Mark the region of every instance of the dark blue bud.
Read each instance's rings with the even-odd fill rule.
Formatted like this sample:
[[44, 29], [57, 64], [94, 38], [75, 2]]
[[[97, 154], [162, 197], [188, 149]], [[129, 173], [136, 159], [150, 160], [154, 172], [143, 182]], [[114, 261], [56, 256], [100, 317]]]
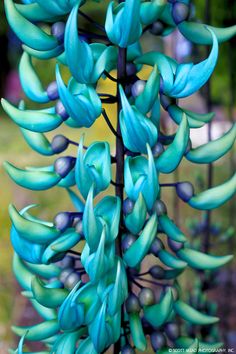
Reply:
[[76, 284], [81, 280], [81, 277], [79, 273], [77, 272], [73, 272], [68, 275], [69, 276], [65, 279], [64, 286], [68, 289], [73, 289]]
[[73, 221], [69, 212], [61, 212], [57, 214], [54, 219], [54, 224], [56, 228], [62, 232], [64, 232], [67, 228], [71, 226]]
[[126, 311], [129, 313], [139, 312], [141, 309], [139, 302], [139, 301], [138, 297], [134, 294], [130, 294], [126, 301], [125, 305], [126, 307]]
[[164, 214], [167, 214], [167, 209], [165, 203], [161, 200], [156, 200], [156, 202], [154, 204], [153, 208], [153, 212], [154, 212], [158, 215], [156, 216], [160, 216]]
[[164, 249], [164, 246], [161, 240], [157, 238], [155, 238], [151, 245], [150, 250], [149, 252], [156, 256], [157, 256], [160, 250]]
[[164, 149], [164, 148], [162, 144], [158, 142], [157, 145], [156, 143], [152, 149], [152, 153], [154, 157], [158, 157], [159, 156], [163, 153]]
[[55, 37], [56, 37], [59, 43], [62, 43], [64, 41], [65, 27], [65, 23], [61, 21], [59, 22], [57, 22], [52, 25], [51, 30], [51, 34]]
[[127, 198], [126, 198], [123, 203], [123, 210], [124, 214], [130, 214], [133, 210], [134, 206], [134, 202], [131, 199]]
[[139, 296], [139, 302], [142, 307], [147, 306], [153, 305], [155, 302], [155, 295], [152, 289], [150, 288], [143, 288], [140, 292], [138, 298]]
[[161, 21], [157, 21], [153, 23], [149, 31], [154, 35], [161, 35], [163, 33], [164, 29], [165, 28], [163, 23]]
[[55, 108], [56, 113], [64, 120], [68, 119], [69, 115], [66, 111], [66, 110], [64, 106], [60, 100], [58, 101], [57, 102]]
[[183, 249], [183, 243], [175, 241], [169, 238], [168, 239], [168, 244], [171, 250], [175, 252], [179, 251], [182, 247]]
[[185, 202], [187, 202], [192, 198], [194, 194], [194, 190], [193, 185], [189, 182], [179, 182], [178, 184], [177, 182], [176, 189], [177, 195]]
[[74, 168], [76, 162], [76, 158], [69, 156], [63, 156], [65, 157], [60, 157], [54, 161], [54, 168], [55, 172], [61, 176], [63, 178], [67, 176], [70, 171]]
[[126, 234], [125, 234], [122, 239], [122, 248], [123, 252], [124, 252], [129, 249], [132, 244], [137, 240], [136, 236], [130, 233]]
[[121, 350], [121, 354], [135, 354], [135, 352], [133, 348], [128, 344], [124, 346]]
[[175, 340], [179, 337], [180, 333], [179, 332], [179, 328], [177, 324], [169, 322], [165, 326], [165, 332], [169, 339], [171, 340]]
[[190, 10], [189, 5], [185, 4], [181, 2], [175, 2], [172, 8], [172, 16], [175, 23], [177, 25], [184, 21], [188, 20], [190, 14]]
[[52, 82], [48, 85], [48, 86], [46, 90], [48, 97], [51, 101], [55, 100], [59, 98], [58, 89], [57, 83], [58, 82], [54, 81]]
[[133, 97], [137, 97], [138, 96], [144, 91], [146, 85], [146, 81], [142, 80], [138, 80], [132, 85], [131, 92], [133, 96]]
[[152, 347], [155, 352], [163, 348], [166, 344], [166, 337], [161, 333], [156, 331], [152, 333], [150, 337], [151, 341], [151, 343]]
[[133, 76], [137, 73], [137, 69], [135, 64], [131, 63], [127, 63], [126, 66], [126, 72], [127, 76]]
[[51, 145], [51, 149], [52, 147], [53, 152], [57, 154], [62, 152], [66, 150], [69, 144], [69, 139], [68, 139], [63, 135], [56, 135], [52, 140]]
[[154, 265], [156, 266], [151, 267], [149, 270], [150, 273], [153, 278], [158, 279], [164, 279], [165, 273], [164, 269], [160, 266], [158, 265]]
[[59, 266], [62, 268], [73, 268], [73, 267], [75, 263], [75, 261], [73, 257], [70, 256], [66, 256], [60, 261]]

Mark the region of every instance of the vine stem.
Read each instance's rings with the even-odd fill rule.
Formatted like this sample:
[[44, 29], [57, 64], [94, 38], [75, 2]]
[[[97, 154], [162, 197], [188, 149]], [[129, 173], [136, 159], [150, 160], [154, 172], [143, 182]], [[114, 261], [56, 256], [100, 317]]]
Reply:
[[[123, 204], [124, 196], [124, 160], [125, 150], [124, 146], [123, 139], [117, 137], [121, 137], [121, 131], [119, 119], [119, 115], [122, 108], [120, 95], [119, 90], [119, 82], [125, 82], [126, 76], [126, 72], [127, 48], [120, 48], [119, 46], [118, 53], [117, 76], [118, 81], [117, 84], [117, 96], [118, 100], [117, 107], [117, 126], [116, 135], [117, 133], [116, 140], [116, 181], [115, 192], [117, 197], [119, 197], [121, 201], [121, 205]], [[121, 206], [120, 221], [120, 225], [119, 232], [116, 243], [116, 250], [118, 255], [121, 256], [121, 240], [123, 229], [123, 225], [124, 225], [122, 208]], [[114, 345], [114, 354], [119, 354], [121, 350], [121, 337]], [[122, 308], [121, 313], [121, 328], [124, 324], [124, 308]]]

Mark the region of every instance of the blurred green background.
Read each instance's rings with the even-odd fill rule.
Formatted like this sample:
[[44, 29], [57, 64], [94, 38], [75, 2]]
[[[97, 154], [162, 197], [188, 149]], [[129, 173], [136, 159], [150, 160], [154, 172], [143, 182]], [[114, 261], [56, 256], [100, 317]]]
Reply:
[[[33, 203], [39, 204], [38, 212], [42, 218], [51, 219], [57, 212], [73, 208], [72, 207], [66, 193], [56, 187], [49, 191], [41, 192], [32, 192], [23, 189], [13, 184], [2, 169], [2, 163], [5, 159], [20, 167], [51, 164], [53, 158], [42, 157], [31, 150], [25, 142], [19, 130], [3, 112], [0, 107], [0, 191], [1, 195], [0, 220], [1, 227], [0, 240], [0, 353], [5, 353], [10, 345], [15, 345], [16, 341], [10, 330], [11, 323], [33, 323], [34, 313], [20, 294], [20, 290], [14, 279], [11, 269], [12, 250], [9, 238], [10, 225], [7, 208], [10, 202], [14, 202], [17, 208]], [[219, 61], [211, 81], [213, 106], [216, 116], [213, 126], [213, 136], [217, 137], [229, 128], [235, 114], [234, 99], [236, 92], [235, 78], [236, 74], [234, 66], [236, 62], [235, 39], [229, 43], [222, 44], [220, 48]], [[3, 2], [1, 2], [0, 9], [0, 94], [15, 103], [24, 96], [20, 91], [17, 67], [21, 52], [20, 45], [6, 23], [3, 8]], [[179, 170], [178, 175], [164, 176], [161, 181], [190, 180], [196, 187], [196, 191], [204, 189], [206, 185], [206, 166], [198, 166], [184, 161]], [[212, 19], [211, 24], [217, 26], [226, 26], [235, 23], [236, 9], [235, 1], [215, 0], [211, 6]], [[234, 163], [235, 156], [233, 152], [217, 162], [214, 169], [214, 184], [221, 183], [231, 175]], [[87, 145], [95, 140], [107, 140], [114, 148], [114, 142], [106, 125], [100, 116], [92, 129], [85, 131]], [[161, 48], [173, 53], [179, 40], [178, 35], [175, 33], [162, 43], [159, 39], [151, 36], [146, 35], [143, 44], [143, 48]], [[232, 216], [233, 201], [213, 212], [213, 222], [217, 222], [226, 228], [235, 221], [235, 216]], [[54, 60], [46, 63], [35, 62], [36, 68], [43, 83], [47, 86], [54, 78]], [[201, 218], [202, 214], [191, 209], [183, 203], [179, 201], [180, 226], [188, 233], [187, 224], [188, 218]], [[204, 89], [203, 91], [187, 100], [183, 100], [182, 105], [199, 112], [205, 112]], [[61, 132], [73, 140], [79, 141], [82, 131], [63, 126], [47, 136], [51, 137]], [[171, 215], [174, 219], [177, 213], [175, 197], [171, 190], [165, 190], [163, 198], [167, 203]], [[210, 292], [210, 296], [218, 301], [220, 306], [220, 317], [224, 312], [224, 307], [228, 303], [224, 301], [224, 290], [223, 286], [219, 290]], [[192, 132], [194, 145], [206, 142], [206, 128]], [[206, 0], [197, 0], [196, 5], [196, 13], [198, 18], [204, 20]], [[206, 56], [205, 48], [198, 46], [191, 49], [194, 56], [193, 61], [197, 62]], [[213, 253], [220, 254], [226, 254], [228, 246], [218, 246], [214, 244], [214, 236], [212, 236]], [[106, 109], [115, 125], [116, 115], [115, 106]], [[165, 116], [167, 133], [175, 130], [175, 126]], [[183, 285], [187, 290], [190, 285], [188, 275], [184, 275], [181, 279]], [[104, 90], [111, 92], [115, 89], [106, 82], [101, 84]], [[229, 316], [228, 331], [232, 332], [236, 324]], [[90, 5], [91, 16], [96, 16], [93, 4]], [[36, 107], [36, 106], [26, 100], [28, 107]], [[69, 152], [75, 155], [76, 150], [72, 148]], [[144, 78], [148, 70], [144, 68], [143, 74]], [[64, 72], [64, 76], [68, 76], [68, 72]], [[231, 306], [235, 310], [235, 302]], [[101, 8], [100, 16], [102, 16], [102, 3]]]

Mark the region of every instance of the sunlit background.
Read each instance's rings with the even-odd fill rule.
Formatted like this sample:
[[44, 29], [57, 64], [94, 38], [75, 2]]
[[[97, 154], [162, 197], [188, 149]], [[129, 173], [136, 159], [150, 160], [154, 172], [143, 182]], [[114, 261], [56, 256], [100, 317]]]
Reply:
[[[16, 346], [17, 340], [11, 332], [10, 327], [12, 323], [25, 325], [35, 323], [35, 313], [25, 299], [20, 294], [20, 289], [15, 280], [11, 270], [12, 249], [9, 239], [10, 224], [7, 210], [9, 203], [13, 201], [18, 209], [28, 204], [39, 203], [38, 212], [42, 218], [51, 220], [56, 213], [72, 208], [67, 195], [63, 190], [56, 187], [49, 191], [41, 192], [31, 192], [14, 185], [0, 166], [0, 201], [1, 205], [0, 220], [1, 225], [0, 242], [0, 353], [7, 353], [7, 348]], [[214, 140], [229, 129], [235, 115], [234, 99], [236, 92], [236, 74], [235, 65], [236, 61], [235, 39], [229, 43], [221, 45], [217, 67], [211, 81], [212, 98], [213, 110], [216, 114], [212, 127]], [[20, 87], [17, 68], [21, 52], [21, 45], [13, 33], [6, 24], [2, 1], [0, 7], [0, 95], [17, 104], [20, 99], [25, 99]], [[43, 157], [32, 151], [26, 143], [16, 125], [0, 109], [0, 161], [8, 160], [19, 167], [51, 164], [53, 158]], [[219, 306], [219, 315], [222, 319], [221, 330], [223, 336], [236, 346], [236, 320], [233, 314], [236, 309], [236, 300], [234, 295], [236, 288], [236, 270], [232, 264], [216, 275], [219, 285], [209, 291], [210, 298], [216, 300]], [[192, 58], [193, 62], [198, 62], [207, 56], [206, 49], [200, 46], [193, 46], [178, 33], [174, 32], [163, 40], [145, 33], [142, 45], [144, 50], [160, 50], [176, 58], [181, 62], [188, 61]], [[164, 192], [163, 198], [166, 202], [171, 215], [179, 224], [189, 237], [192, 232], [190, 222], [191, 217], [198, 223], [204, 217], [203, 213], [194, 211], [176, 198], [173, 190], [169, 189]], [[177, 173], [163, 176], [161, 182], [165, 182], [189, 180], [195, 185], [196, 192], [206, 188], [206, 178], [207, 170], [206, 166], [198, 166], [184, 160]], [[226, 0], [213, 0], [211, 8], [211, 25], [224, 27], [236, 23], [236, 11], [234, 1]], [[230, 225], [235, 227], [235, 216], [232, 201], [212, 213], [213, 225], [223, 233]], [[223, 182], [231, 175], [235, 165], [235, 157], [232, 152], [219, 160], [214, 166], [214, 185]], [[90, 130], [85, 130], [86, 145], [96, 140], [104, 140], [109, 141], [114, 149], [114, 142], [110, 132], [101, 116]], [[197, 112], [207, 112], [204, 89], [199, 93], [182, 101], [180, 105]], [[54, 72], [55, 64], [52, 59], [49, 63], [35, 61], [36, 69], [45, 86], [55, 79]], [[211, 234], [211, 253], [216, 254], [232, 253], [234, 249], [234, 243], [232, 238], [223, 244], [217, 243], [217, 235]], [[60, 132], [78, 142], [83, 131], [70, 128], [64, 125], [47, 136], [51, 137]], [[207, 127], [191, 131], [191, 136], [194, 147], [207, 141]], [[204, 22], [206, 0], [196, 0], [196, 10], [198, 18]], [[176, 127], [163, 112], [163, 129], [168, 133], [174, 132]], [[191, 287], [192, 274], [186, 273], [180, 279], [186, 291]], [[104, 16], [104, 3], [99, 5], [100, 10], [95, 13], [94, 5], [89, 5], [92, 16]], [[103, 91], [112, 93], [115, 88], [109, 83], [101, 80], [100, 86]], [[113, 108], [106, 108], [114, 125], [116, 120], [116, 108], [113, 104]], [[149, 69], [144, 67], [139, 77], [145, 78]], [[36, 107], [36, 106], [26, 100], [27, 107]], [[70, 153], [75, 156], [76, 150], [71, 148]], [[64, 70], [64, 76], [68, 78], [68, 73]]]

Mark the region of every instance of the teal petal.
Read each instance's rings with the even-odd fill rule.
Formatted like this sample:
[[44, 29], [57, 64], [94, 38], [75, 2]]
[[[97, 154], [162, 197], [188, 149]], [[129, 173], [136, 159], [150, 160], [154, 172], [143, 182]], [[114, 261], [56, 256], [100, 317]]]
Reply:
[[213, 40], [213, 39], [208, 29], [211, 29], [214, 33], [217, 39], [218, 43], [221, 43], [226, 41], [235, 36], [236, 32], [236, 25], [230, 27], [224, 28], [219, 28], [211, 26], [206, 25], [201, 23], [186, 21], [184, 21], [178, 25], [178, 28], [185, 38], [189, 40], [194, 43], [199, 44], [208, 45], [212, 44]]
[[146, 349], [147, 345], [147, 341], [144, 333], [142, 324], [139, 313], [132, 313], [130, 314], [129, 315], [129, 321], [132, 339], [136, 348], [141, 351], [144, 352]]
[[36, 132], [42, 132], [40, 133], [47, 132], [53, 130], [58, 127], [62, 123], [62, 119], [59, 115], [48, 113], [45, 111], [22, 110], [15, 107], [8, 102], [4, 99], [2, 99], [2, 106], [4, 110], [16, 124], [23, 128]]
[[156, 66], [154, 66], [154, 68], [151, 74], [148, 79], [143, 92], [135, 99], [135, 105], [140, 112], [145, 115], [146, 114], [150, 111], [158, 97], [160, 85], [160, 75]]
[[218, 322], [220, 320], [216, 317], [210, 316], [201, 312], [200, 312], [189, 305], [180, 300], [178, 300], [174, 305], [174, 309], [177, 314], [186, 321], [187, 321], [195, 325], [208, 325], [213, 324]]
[[108, 295], [108, 312], [110, 316], [114, 316], [118, 311], [120, 311], [121, 306], [124, 302], [126, 299], [128, 295], [128, 287], [126, 271], [122, 260], [118, 258], [117, 264], [114, 284], [111, 290]]
[[178, 130], [173, 141], [163, 153], [155, 160], [155, 164], [158, 171], [162, 173], [170, 173], [174, 171], [178, 166], [180, 163], [185, 153], [189, 139], [189, 134], [190, 132], [187, 119], [185, 114], [184, 114]]
[[149, 25], [158, 20], [166, 5], [166, 1], [162, 0], [153, 0], [146, 3], [142, 3], [141, 5], [140, 12], [140, 17], [142, 24], [147, 25]]
[[[140, 0], [126, 0], [124, 3], [119, 5], [115, 8], [113, 1], [108, 6], [105, 24], [106, 33], [111, 42], [123, 48], [125, 48], [134, 43], [137, 42], [142, 32], [142, 29], [140, 21]], [[126, 26], [123, 24], [126, 23]]]
[[127, 228], [130, 232], [134, 234], [138, 234], [141, 230], [142, 229], [146, 219], [147, 208], [142, 194], [140, 193], [137, 200], [134, 205], [133, 211], [125, 217], [125, 224]]
[[100, 353], [106, 348], [108, 340], [109, 340], [107, 331], [108, 323], [106, 323], [106, 309], [107, 305], [105, 301], [101, 308], [98, 312], [92, 323], [89, 326], [89, 333], [91, 340], [93, 343], [95, 350], [99, 353]]
[[190, 199], [188, 203], [191, 207], [202, 210], [207, 210], [216, 208], [220, 206], [226, 202], [235, 195], [236, 191], [235, 184], [236, 186], [236, 172], [229, 180], [222, 184], [218, 186], [214, 187], [194, 196]]
[[70, 92], [70, 87], [66, 87], [62, 79], [60, 73], [58, 65], [56, 68], [56, 76], [59, 93], [60, 98], [69, 115], [73, 119], [78, 123], [80, 127], [84, 127], [89, 128], [100, 115], [102, 110], [101, 100], [99, 98], [96, 92], [92, 86], [80, 85], [80, 89], [76, 91], [76, 95]]
[[177, 255], [186, 262], [187, 262], [189, 266], [195, 269], [206, 270], [213, 270], [222, 266], [231, 261], [233, 257], [232, 255], [224, 256], [214, 256], [197, 251], [192, 249], [186, 248], [185, 248], [178, 251]]
[[83, 353], [90, 354], [98, 354], [98, 353], [95, 349], [93, 343], [90, 338], [91, 337], [87, 337], [87, 339], [80, 341], [78, 349], [77, 349], [75, 354], [85, 354]]
[[226, 154], [232, 147], [235, 141], [236, 137], [236, 124], [233, 124], [232, 128], [229, 131], [219, 138], [215, 140], [209, 142], [189, 151], [186, 155], [187, 160], [191, 161], [192, 162], [200, 164], [207, 163], [211, 163], [217, 160]]
[[44, 244], [54, 240], [59, 236], [59, 231], [56, 230], [55, 227], [51, 226], [44, 225], [43, 223], [31, 221], [19, 214], [19, 213], [13, 205], [9, 205], [9, 214], [12, 222], [16, 230], [22, 237], [31, 242], [40, 244]]
[[50, 320], [37, 324], [37, 325], [21, 327], [16, 326], [12, 326], [12, 329], [15, 334], [19, 336], [26, 334], [25, 338], [30, 341], [40, 341], [44, 339], [46, 339], [58, 333], [59, 329], [59, 325], [57, 321], [58, 320]]
[[157, 229], [157, 220], [156, 215], [152, 215], [145, 226], [142, 233], [141, 234], [138, 238], [130, 247], [125, 253], [123, 258], [126, 263], [129, 267], [135, 267], [142, 262], [143, 259], [148, 252], [153, 241], [156, 235]]
[[93, 204], [93, 187], [91, 187], [91, 189], [88, 195], [85, 206], [84, 210], [83, 219], [83, 229], [84, 235], [89, 247], [90, 248], [92, 252], [96, 250], [99, 243], [100, 237], [102, 231], [102, 227], [101, 223], [97, 219], [95, 215]]
[[19, 72], [21, 84], [23, 90], [26, 95], [29, 99], [39, 103], [46, 103], [50, 101], [48, 97], [47, 93], [44, 89], [33, 67], [31, 57], [25, 52], [24, 52], [21, 58], [19, 66]]
[[4, 167], [6, 171], [10, 177], [14, 182], [22, 187], [29, 189], [36, 190], [45, 190], [57, 185], [61, 178], [59, 175], [54, 172], [48, 171], [40, 170], [40, 168], [37, 170], [25, 170], [19, 169], [7, 162], [4, 162]]
[[[218, 44], [217, 39], [213, 31], [208, 27], [207, 28], [212, 36], [213, 40], [213, 44], [211, 52], [208, 58], [202, 62], [191, 67], [187, 74], [187, 79], [185, 83], [184, 87], [182, 87], [182, 75], [186, 73], [186, 65], [189, 69], [189, 64], [180, 64], [177, 69], [174, 83], [170, 91], [169, 90], [165, 91], [171, 96], [177, 98], [181, 98], [189, 96], [200, 89], [209, 79], [216, 65], [218, 56]], [[181, 85], [181, 87], [178, 86]]]
[[36, 277], [32, 277], [31, 285], [31, 289], [35, 300], [40, 304], [48, 308], [56, 308], [62, 304], [67, 297], [68, 295], [68, 290], [64, 289], [53, 288], [49, 288], [44, 284], [42, 280]]
[[75, 301], [76, 295], [76, 293], [80, 285], [80, 281], [73, 289], [69, 294], [60, 307], [58, 314], [58, 320], [60, 327], [63, 331], [70, 331], [74, 330], [78, 328], [83, 324], [84, 320], [84, 310], [81, 306], [77, 306]]
[[131, 106], [128, 101], [126, 97], [122, 87], [120, 85], [120, 93], [122, 105], [122, 110], [119, 119], [120, 119], [121, 131], [125, 147], [133, 152], [137, 152], [146, 153], [147, 149], [145, 144], [149, 144], [152, 148], [157, 140], [157, 130], [151, 120], [139, 112], [135, 106]]
[[6, 16], [9, 24], [21, 41], [30, 47], [37, 50], [50, 50], [54, 48], [58, 45], [57, 39], [52, 36], [47, 34], [43, 31], [37, 26], [32, 23], [22, 16], [17, 10], [12, 0], [7, 0], [4, 2], [5, 6]]
[[22, 134], [25, 140], [32, 149], [41, 154], [46, 156], [50, 156], [54, 154], [54, 153], [52, 150], [51, 145], [46, 136], [42, 133], [33, 132], [29, 130], [22, 128], [20, 128]]
[[154, 305], [149, 306], [145, 306], [144, 311], [144, 316], [147, 321], [153, 326], [158, 328], [159, 327], [160, 327], [166, 322], [170, 315], [173, 308], [174, 298], [173, 300], [173, 295], [171, 289], [168, 289], [166, 293], [162, 295], [160, 302]]

